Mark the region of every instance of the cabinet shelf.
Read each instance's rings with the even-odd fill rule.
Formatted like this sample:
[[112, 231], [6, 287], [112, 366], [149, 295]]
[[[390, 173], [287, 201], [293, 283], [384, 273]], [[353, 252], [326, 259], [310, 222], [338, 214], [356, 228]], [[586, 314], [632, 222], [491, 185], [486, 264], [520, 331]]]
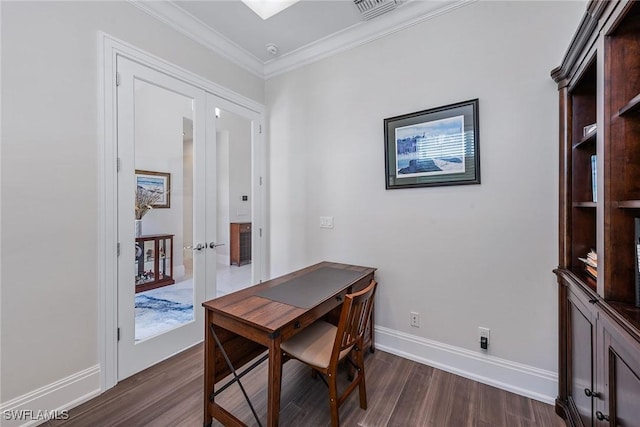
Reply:
[[595, 208], [597, 207], [597, 203], [595, 202], [575, 202], [571, 205], [574, 207], [579, 208]]
[[585, 147], [588, 145], [595, 144], [596, 140], [597, 131], [594, 131], [585, 136], [579, 141], [573, 145], [573, 149], [576, 149]]
[[624, 116], [630, 114], [635, 113], [640, 111], [640, 94], [638, 94], [630, 101], [623, 107], [618, 111], [618, 115], [620, 116]]
[[153, 257], [149, 258], [145, 258], [144, 260], [140, 261], [136, 260], [136, 263], [141, 262], [147, 263], [151, 263], [155, 262], [156, 259], [161, 260], [170, 260], [170, 257], [160, 257], [158, 258]]
[[588, 288], [595, 293], [597, 292], [597, 281], [585, 271], [583, 267], [574, 267], [570, 269], [570, 270], [573, 275], [584, 285]]
[[640, 209], [640, 200], [625, 200], [621, 201], [615, 202], [616, 207], [622, 209]]
[[631, 304], [612, 301], [609, 301], [608, 304], [613, 310], [613, 315], [618, 315], [636, 329], [640, 331], [640, 308], [636, 307]]

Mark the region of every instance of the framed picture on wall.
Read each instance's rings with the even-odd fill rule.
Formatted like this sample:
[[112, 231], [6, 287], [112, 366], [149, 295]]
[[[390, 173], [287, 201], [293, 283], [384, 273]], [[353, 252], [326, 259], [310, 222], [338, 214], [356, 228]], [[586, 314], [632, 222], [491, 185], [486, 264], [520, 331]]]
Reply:
[[157, 172], [142, 170], [135, 170], [136, 183], [136, 187], [159, 195], [153, 199], [158, 199], [151, 206], [154, 208], [170, 208], [170, 173]]
[[451, 185], [480, 184], [479, 127], [478, 99], [472, 100], [384, 119], [386, 189], [406, 188]]

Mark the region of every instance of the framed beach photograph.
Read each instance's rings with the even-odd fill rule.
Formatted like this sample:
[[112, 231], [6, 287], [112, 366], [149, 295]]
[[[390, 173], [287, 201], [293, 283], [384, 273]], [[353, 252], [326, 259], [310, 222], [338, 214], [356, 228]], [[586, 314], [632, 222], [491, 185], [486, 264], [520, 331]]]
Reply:
[[170, 208], [170, 173], [157, 172], [142, 170], [136, 170], [135, 172], [137, 188], [141, 188], [148, 191], [154, 192], [159, 194], [158, 200], [151, 205], [154, 208]]
[[406, 188], [449, 185], [480, 184], [479, 127], [478, 99], [472, 100], [384, 119], [386, 189]]

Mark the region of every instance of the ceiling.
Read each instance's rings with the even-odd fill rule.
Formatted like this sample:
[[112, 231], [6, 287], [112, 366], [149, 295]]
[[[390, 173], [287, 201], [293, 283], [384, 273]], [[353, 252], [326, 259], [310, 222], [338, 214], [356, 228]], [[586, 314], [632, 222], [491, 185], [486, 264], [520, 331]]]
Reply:
[[[474, 1], [470, 0], [397, 0], [398, 8], [370, 20], [365, 20], [352, 0], [302, 0], [264, 21], [240, 0], [198, 0], [146, 1], [132, 0], [133, 4], [258, 76], [268, 78], [305, 64], [381, 37]], [[270, 53], [266, 48], [270, 44], [277, 46], [277, 54]]]

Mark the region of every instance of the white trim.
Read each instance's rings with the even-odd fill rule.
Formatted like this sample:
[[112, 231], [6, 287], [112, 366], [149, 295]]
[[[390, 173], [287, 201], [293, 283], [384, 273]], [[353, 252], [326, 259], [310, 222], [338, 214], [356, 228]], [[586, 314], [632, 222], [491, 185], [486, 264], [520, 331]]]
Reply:
[[131, 60], [161, 71], [187, 83], [201, 89], [260, 114], [265, 111], [265, 106], [256, 101], [200, 76], [188, 70], [138, 48], [133, 45], [109, 35], [103, 32], [99, 32], [101, 38], [109, 48], [113, 50], [114, 54], [119, 54]]
[[35, 419], [29, 420], [27, 416], [20, 421], [6, 419], [7, 413], [17, 414], [32, 411], [36, 414], [40, 411], [62, 411], [70, 409], [100, 394], [100, 367], [96, 365], [33, 391], [3, 403], [0, 407], [0, 415], [3, 427], [18, 426], [25, 427], [42, 424], [44, 419]]
[[[2, 255], [2, 245], [0, 245], [0, 303], [2, 300], [2, 263], [3, 258]], [[1, 135], [2, 125], [2, 102], [0, 102], [0, 159], [2, 158], [2, 145], [1, 141], [2, 137]], [[2, 51], [2, 43], [0, 43], [0, 95], [2, 91]], [[0, 242], [2, 242], [2, 211], [3, 213], [2, 204], [2, 197], [0, 197]], [[2, 34], [2, 10], [3, 6], [0, 0], [0, 34]], [[0, 189], [2, 187], [2, 161], [0, 160]], [[2, 374], [2, 351], [0, 351], [0, 377]], [[2, 347], [2, 333], [0, 333], [0, 350]], [[0, 330], [1, 332], [2, 319], [1, 312], [0, 315]], [[0, 404], [1, 402], [2, 392], [0, 389]]]
[[399, 7], [392, 12], [365, 23], [361, 22], [338, 32], [304, 46], [265, 63], [264, 72], [264, 78], [268, 79], [284, 73], [342, 52], [368, 43], [403, 30], [420, 23], [450, 12], [466, 5], [476, 2], [478, 0], [462, 0], [434, 9], [433, 2], [413, 0]]
[[264, 78], [264, 64], [256, 57], [229, 39], [205, 24], [200, 20], [176, 5], [172, 2], [128, 0], [129, 2], [143, 11], [200, 44], [244, 69], [259, 77]]
[[218, 254], [216, 254], [216, 257], [217, 263], [225, 265], [229, 265], [230, 263], [230, 255]]
[[553, 404], [557, 395], [558, 379], [557, 373], [462, 348], [415, 336], [376, 325], [375, 330], [375, 348], [448, 372], [543, 402]]
[[[198, 75], [107, 34], [99, 31], [98, 36], [98, 145], [98, 186], [97, 190], [99, 199], [98, 250], [98, 263], [99, 302], [98, 343], [100, 374], [100, 388], [103, 392], [117, 384], [117, 329], [118, 325], [117, 306], [117, 182], [116, 164], [117, 160], [116, 127], [116, 90], [115, 86], [116, 64], [116, 56], [119, 55], [159, 71], [212, 94], [229, 102], [229, 109], [234, 105], [250, 111], [254, 118], [254, 123], [264, 123], [265, 109], [264, 105], [208, 80]], [[266, 172], [264, 151], [260, 150], [252, 172], [256, 176], [265, 176]], [[261, 205], [261, 212], [256, 212], [255, 221], [259, 221], [264, 230], [266, 226], [266, 205]], [[264, 278], [264, 269], [254, 269], [254, 280]], [[264, 145], [263, 137], [254, 142], [260, 146]], [[262, 248], [266, 248], [266, 242], [263, 238]]]
[[176, 283], [180, 281], [186, 274], [186, 270], [185, 266], [183, 264], [175, 266], [174, 267], [174, 272], [173, 276], [176, 281]]
[[150, 1], [128, 0], [135, 6], [174, 29], [253, 74], [264, 79], [270, 78], [355, 47], [362, 45], [462, 7], [479, 0], [460, 0], [434, 8], [434, 2], [419, 0], [409, 0], [390, 13], [369, 21], [359, 22], [343, 30], [301, 47], [277, 58], [264, 62], [200, 20], [170, 1]]
[[114, 386], [117, 382], [117, 216], [117, 146], [114, 142], [116, 133], [116, 89], [114, 84], [116, 72], [115, 50], [110, 37], [99, 31], [98, 36], [98, 132], [97, 162], [98, 170], [98, 222], [97, 279], [99, 286], [98, 299], [98, 355], [100, 368], [100, 389], [104, 391]]

